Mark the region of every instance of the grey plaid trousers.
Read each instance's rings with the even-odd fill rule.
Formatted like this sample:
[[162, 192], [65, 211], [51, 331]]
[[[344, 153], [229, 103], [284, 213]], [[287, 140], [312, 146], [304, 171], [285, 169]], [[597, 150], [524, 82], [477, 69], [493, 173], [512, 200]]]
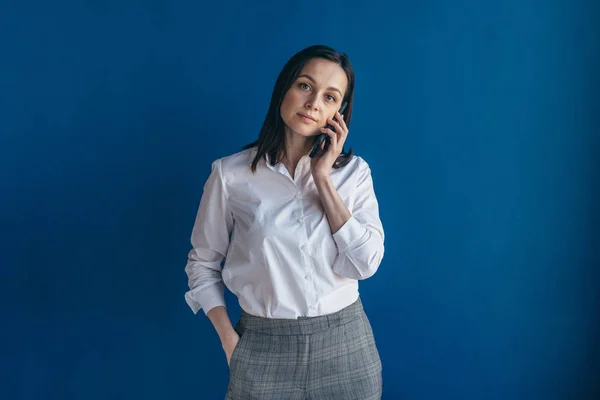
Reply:
[[380, 400], [382, 392], [382, 367], [371, 326], [359, 297], [355, 303], [333, 314], [295, 319], [271, 319], [252, 316], [243, 311], [235, 329], [241, 337], [230, 359], [230, 380], [225, 400]]

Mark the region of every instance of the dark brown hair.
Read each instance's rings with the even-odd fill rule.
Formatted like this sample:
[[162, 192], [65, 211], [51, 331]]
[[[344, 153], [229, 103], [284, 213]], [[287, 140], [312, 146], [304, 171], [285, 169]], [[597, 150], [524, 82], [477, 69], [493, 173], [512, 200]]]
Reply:
[[[267, 114], [257, 140], [244, 146], [243, 150], [257, 147], [258, 151], [252, 163], [251, 169], [255, 173], [258, 162], [262, 158], [266, 159], [267, 153], [272, 165], [277, 164], [285, 154], [285, 145], [284, 122], [281, 117], [280, 112], [281, 104], [285, 95], [300, 73], [305, 64], [313, 58], [321, 58], [335, 62], [345, 71], [348, 81], [348, 87], [343, 100], [348, 100], [348, 105], [343, 119], [349, 128], [352, 114], [355, 77], [353, 69], [347, 55], [336, 51], [330, 47], [322, 45], [313, 45], [302, 50], [294, 55], [285, 65], [279, 75], [275, 84]], [[351, 160], [354, 153], [351, 148], [347, 154], [344, 149], [333, 165], [336, 169], [345, 166]]]

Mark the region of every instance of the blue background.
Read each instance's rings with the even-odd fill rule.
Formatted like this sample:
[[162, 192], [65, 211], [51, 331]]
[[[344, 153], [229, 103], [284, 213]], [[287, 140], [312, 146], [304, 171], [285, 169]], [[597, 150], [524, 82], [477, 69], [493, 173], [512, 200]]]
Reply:
[[[193, 315], [182, 297], [188, 285], [184, 270], [192, 225], [212, 160], [235, 152], [257, 137], [277, 75], [292, 53], [317, 42], [349, 53], [357, 74], [356, 101], [348, 144], [371, 164], [387, 237], [385, 258], [378, 273], [360, 286], [384, 364], [384, 399], [591, 399], [599, 395], [599, 215], [598, 211], [599, 81], [598, 2], [588, 1], [429, 1], [380, 3], [376, 1], [232, 2], [165, 1], [18, 1], [0, 5], [0, 292], [2, 324], [0, 331], [0, 399], [222, 399], [226, 389], [229, 370], [215, 330], [203, 314]], [[240, 309], [228, 293], [230, 317], [236, 322]]]

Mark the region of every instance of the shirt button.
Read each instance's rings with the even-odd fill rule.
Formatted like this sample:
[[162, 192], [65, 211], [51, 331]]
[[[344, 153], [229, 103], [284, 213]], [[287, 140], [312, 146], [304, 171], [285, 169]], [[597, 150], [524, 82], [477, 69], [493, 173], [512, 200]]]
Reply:
[[309, 275], [305, 275], [305, 280], [309, 280]]
[[313, 310], [315, 308], [313, 307], [315, 306], [311, 305], [310, 304], [309, 309]]
[[304, 221], [304, 216], [303, 218], [302, 216], [298, 218], [298, 222], [301, 223], [305, 222]]
[[299, 191], [295, 196], [296, 199], [300, 200], [302, 197], [302, 195]]

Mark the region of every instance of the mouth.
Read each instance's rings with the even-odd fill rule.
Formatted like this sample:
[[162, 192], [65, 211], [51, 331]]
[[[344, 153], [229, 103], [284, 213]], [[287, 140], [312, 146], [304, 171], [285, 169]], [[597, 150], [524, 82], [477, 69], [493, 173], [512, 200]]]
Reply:
[[313, 118], [305, 114], [299, 113], [296, 114], [303, 118], [302, 119], [308, 122], [316, 122], [316, 119]]

